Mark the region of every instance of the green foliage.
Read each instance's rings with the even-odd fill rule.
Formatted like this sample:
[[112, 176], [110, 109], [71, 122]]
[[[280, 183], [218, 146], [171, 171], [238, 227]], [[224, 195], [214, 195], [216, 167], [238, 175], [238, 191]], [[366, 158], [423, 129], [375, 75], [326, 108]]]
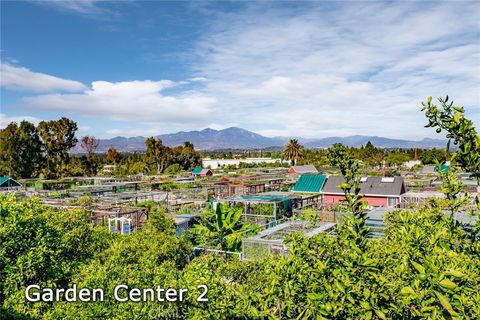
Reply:
[[404, 163], [409, 161], [411, 158], [409, 154], [403, 151], [396, 151], [387, 155], [385, 160], [388, 167], [389, 166], [395, 166], [399, 167], [403, 165]]
[[96, 161], [96, 157], [95, 152], [100, 142], [96, 137], [92, 136], [85, 136], [81, 138], [81, 146], [87, 154], [87, 155], [84, 161], [85, 171], [86, 175], [95, 175], [97, 174], [98, 166], [98, 161]]
[[44, 159], [42, 152], [42, 143], [39, 136], [38, 131], [32, 123], [26, 121], [22, 121], [19, 126], [15, 123], [11, 123], [5, 128], [0, 131], [0, 175], [7, 175], [14, 178], [29, 178], [39, 175]]
[[121, 154], [118, 152], [116, 148], [112, 147], [110, 147], [107, 152], [107, 159], [114, 165], [115, 165], [119, 162], [121, 158]]
[[166, 153], [164, 152], [165, 148], [160, 138], [156, 139], [150, 136], [145, 142], [146, 146], [146, 157], [147, 161], [151, 161], [155, 163], [158, 175], [163, 171], [166, 160]]
[[288, 144], [286, 144], [284, 149], [283, 156], [284, 158], [289, 160], [291, 161], [291, 165], [295, 165], [298, 159], [302, 158], [304, 154], [304, 150], [303, 146], [299, 144], [297, 139], [291, 139]]
[[174, 175], [180, 172], [182, 169], [180, 165], [181, 164], [176, 163], [169, 166], [165, 169], [165, 173], [170, 175]]
[[85, 196], [80, 196], [75, 200], [75, 204], [82, 206], [88, 206], [94, 203], [96, 201], [89, 195], [83, 195]]
[[305, 165], [310, 164], [317, 166], [323, 166], [328, 165], [327, 151], [322, 149], [306, 149], [302, 158], [298, 160], [297, 164], [301, 165]]
[[380, 149], [376, 148], [369, 140], [366, 145], [361, 147], [358, 151], [358, 157], [365, 165], [370, 166], [376, 166], [381, 165], [384, 157], [384, 152]]
[[[423, 207], [413, 211], [398, 211], [390, 213], [386, 219], [385, 238], [368, 240], [362, 250], [355, 246], [347, 233], [340, 232], [333, 236], [321, 234], [308, 239], [300, 234], [293, 234], [287, 243], [291, 250], [288, 257], [271, 256], [261, 260], [240, 262], [225, 256], [203, 255], [186, 264], [192, 247], [185, 238], [178, 238], [163, 228], [146, 227], [142, 231], [129, 235], [112, 234], [100, 227], [92, 227], [82, 212], [59, 212], [40, 204], [37, 200], [18, 201], [12, 196], [0, 198], [0, 266], [2, 290], [2, 318], [81, 319], [104, 318], [124, 319], [165, 318], [168, 311], [186, 319], [227, 319], [231, 318], [308, 319], [409, 319], [418, 318], [447, 319], [458, 315], [466, 319], [477, 319], [480, 315], [480, 243], [471, 238], [456, 224], [452, 225], [450, 215], [445, 215], [440, 207]], [[25, 284], [36, 283], [49, 287], [68, 287], [75, 283], [80, 288], [104, 288], [106, 301], [90, 303], [73, 302], [29, 303], [24, 298]], [[177, 304], [161, 302], [117, 302], [113, 300], [113, 287], [126, 283], [129, 287], [150, 288], [158, 284], [163, 287], [188, 288], [190, 294], [186, 301]], [[218, 212], [208, 211], [217, 225], [226, 228], [234, 219], [226, 208]], [[199, 283], [208, 285], [208, 303], [196, 301]], [[142, 203], [147, 207], [156, 210], [153, 203]], [[154, 215], [148, 225], [156, 225]]]
[[148, 171], [148, 167], [146, 163], [142, 161], [138, 161], [134, 163], [133, 163], [129, 170], [128, 174], [134, 174], [145, 173]]
[[196, 243], [208, 247], [215, 247], [225, 251], [237, 251], [240, 249], [242, 236], [243, 237], [256, 233], [257, 229], [255, 226], [245, 223], [241, 220], [243, 212], [243, 209], [239, 207], [228, 207], [227, 203], [223, 204], [218, 204], [215, 211], [209, 209], [205, 210], [201, 213], [201, 219], [200, 223], [194, 226], [190, 231], [194, 237]]
[[420, 159], [423, 165], [434, 165], [437, 163], [443, 164], [446, 162], [447, 158], [446, 152], [444, 150], [433, 148], [434, 149], [426, 150], [422, 151], [420, 155]]
[[307, 209], [302, 209], [297, 215], [295, 218], [300, 219], [298, 220], [308, 221], [311, 227], [312, 226], [313, 227], [318, 220], [319, 222], [319, 217], [316, 211], [312, 208], [305, 208]]
[[93, 228], [85, 212], [79, 211], [56, 211], [41, 204], [35, 199], [19, 201], [13, 196], [0, 196], [0, 259], [0, 299], [3, 303], [3, 308], [22, 313], [28, 313], [32, 316], [40, 316], [49, 305], [45, 303], [40, 303], [33, 307], [25, 302], [24, 291], [26, 286], [33, 283], [40, 285], [54, 287], [62, 287], [68, 284], [69, 280], [76, 272], [79, 265], [86, 261], [100, 251], [107, 247], [112, 238], [105, 229]]
[[114, 300], [113, 294], [114, 288], [118, 285], [127, 285], [131, 288], [150, 288], [160, 285], [164, 288], [179, 287], [182, 268], [186, 265], [189, 255], [192, 251], [192, 247], [184, 238], [180, 238], [161, 232], [156, 232], [150, 229], [125, 236], [120, 236], [110, 247], [99, 254], [87, 264], [83, 264], [72, 278], [72, 283], [76, 283], [78, 287], [95, 288], [103, 288], [105, 293], [105, 300], [101, 302], [88, 303], [76, 302], [65, 302], [55, 303], [47, 315], [46, 319], [91, 319], [95, 318], [116, 319], [144, 319], [148, 316], [151, 309], [158, 308], [163, 311], [174, 309], [177, 304], [162, 302], [128, 302], [120, 303]]
[[[480, 184], [480, 135], [478, 135], [472, 121], [466, 118], [464, 114], [465, 110], [461, 107], [453, 105], [453, 101], [448, 103], [449, 98], [447, 94], [445, 99], [439, 98], [440, 108], [431, 102], [433, 98], [429, 97], [426, 102], [422, 102], [424, 112], [429, 122], [425, 127], [436, 127], [436, 132], [439, 133], [444, 129], [447, 133], [448, 143], [447, 150], [452, 142], [459, 147], [451, 156], [452, 163], [458, 165], [469, 173], [477, 180], [477, 184]], [[452, 216], [455, 208], [455, 203], [461, 203], [462, 199], [456, 199], [455, 192], [459, 192], [461, 186], [452, 175], [444, 175], [444, 183], [443, 190], [452, 208]], [[477, 216], [480, 211], [480, 199], [478, 195], [475, 197]], [[480, 219], [478, 219], [474, 230], [480, 231]], [[475, 214], [473, 208], [470, 214]], [[465, 196], [462, 200], [466, 201]]]
[[47, 159], [46, 177], [51, 178], [55, 178], [59, 176], [63, 176], [66, 172], [66, 166], [68, 163], [70, 149], [74, 147], [78, 141], [75, 137], [75, 132], [78, 130], [76, 122], [64, 117], [58, 120], [41, 121], [38, 126], [38, 130], [43, 143]]
[[175, 235], [176, 230], [176, 226], [174, 221], [172, 218], [165, 215], [166, 208], [162, 207], [158, 207], [157, 203], [153, 201], [144, 201], [137, 204], [137, 207], [142, 207], [147, 208], [149, 212], [148, 215], [148, 220], [146, 225], [144, 228], [147, 230], [158, 232], [163, 232], [170, 235]]
[[338, 232], [345, 233], [352, 242], [351, 244], [361, 248], [365, 247], [369, 231], [365, 226], [365, 222], [367, 217], [364, 209], [367, 204], [360, 199], [364, 196], [360, 194], [360, 188], [361, 178], [359, 175], [359, 163], [343, 144], [335, 144], [331, 149], [328, 155], [329, 160], [331, 165], [339, 168], [345, 182], [336, 187], [343, 190], [345, 196], [343, 210], [344, 214]]
[[449, 139], [449, 146], [451, 142], [459, 148], [452, 155], [451, 160], [456, 162], [480, 182], [480, 135], [477, 133], [472, 121], [466, 118], [464, 108], [459, 106], [454, 106], [453, 100], [449, 102], [449, 98], [447, 95], [445, 99], [439, 98], [440, 106], [433, 104], [430, 96], [426, 102], [422, 102], [424, 112], [429, 122], [425, 127], [436, 127], [436, 132], [439, 133], [444, 129], [447, 133], [446, 137]]
[[[19, 200], [12, 196], [0, 196], [0, 318], [5, 319], [135, 319], [176, 317], [190, 319], [436, 319], [480, 319], [480, 240], [474, 236], [478, 229], [469, 234], [445, 210], [452, 212], [464, 209], [465, 199], [461, 194], [462, 185], [457, 180], [454, 170], [442, 172], [444, 199], [408, 210], [390, 212], [386, 217], [385, 238], [366, 240], [369, 231], [364, 227], [365, 217], [359, 189], [359, 164], [352, 154], [352, 150], [336, 144], [328, 154], [329, 164], [339, 168], [346, 181], [340, 187], [344, 192], [346, 200], [342, 206], [343, 213], [349, 213], [334, 235], [320, 234], [308, 238], [298, 233], [292, 235], [286, 242], [290, 249], [289, 256], [268, 256], [261, 260], [240, 262], [223, 255], [206, 254], [187, 263], [193, 247], [185, 236], [177, 238], [172, 220], [153, 201], [138, 204], [149, 209], [149, 220], [142, 230], [130, 235], [122, 235], [108, 232], [105, 227], [94, 227], [89, 221], [88, 213], [81, 211], [59, 211], [43, 205], [36, 199]], [[197, 243], [215, 246], [224, 250], [238, 250], [241, 238], [256, 231], [241, 221], [242, 208], [224, 206], [202, 212], [201, 224], [191, 230]], [[431, 125], [445, 128], [460, 147], [451, 158], [478, 178], [477, 145], [478, 136], [472, 133], [469, 121], [463, 118], [463, 109], [442, 103], [443, 110], [432, 106], [430, 98], [426, 106]], [[29, 303], [24, 296], [25, 286], [33, 283], [52, 288], [66, 288], [74, 284], [81, 288], [103, 288], [106, 294], [104, 302], [86, 303], [77, 302]], [[190, 295], [183, 303], [169, 303], [153, 301], [120, 303], [113, 300], [113, 288], [120, 284], [141, 288], [150, 288], [159, 285], [165, 288], [188, 288]], [[199, 284], [208, 286], [208, 302], [196, 301]], [[141, 155], [132, 155], [121, 160], [126, 167], [143, 159]], [[180, 148], [194, 149], [189, 144]], [[304, 219], [313, 219], [308, 212]], [[472, 155], [464, 154], [467, 149]]]
[[443, 207], [451, 212], [451, 216], [453, 217], [454, 213], [460, 211], [460, 209], [466, 206], [469, 200], [469, 196], [465, 193], [462, 197], [462, 193], [466, 187], [459, 180], [457, 176], [458, 168], [453, 167], [446, 171], [442, 171], [440, 165], [437, 165], [437, 170], [440, 175], [442, 180], [442, 184], [441, 191], [445, 195], [445, 199], [441, 199], [436, 202], [437, 206]]

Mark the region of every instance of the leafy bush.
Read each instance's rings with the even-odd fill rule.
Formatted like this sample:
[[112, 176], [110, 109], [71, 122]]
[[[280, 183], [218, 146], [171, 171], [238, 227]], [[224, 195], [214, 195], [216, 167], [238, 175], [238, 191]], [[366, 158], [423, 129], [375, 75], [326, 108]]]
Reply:
[[[186, 264], [193, 247], [186, 239], [174, 237], [173, 229], [163, 227], [168, 219], [155, 209], [146, 228], [131, 235], [110, 234], [105, 228], [90, 225], [84, 212], [76, 211], [56, 211], [41, 204], [36, 200], [18, 200], [11, 196], [0, 198], [0, 261], [2, 297], [2, 318], [83, 319], [99, 318], [142, 319], [154, 313], [160, 317], [175, 311], [180, 318], [275, 318], [332, 319], [387, 318], [401, 319], [424, 318], [440, 319], [460, 316], [467, 319], [480, 318], [480, 242], [470, 236], [438, 205], [390, 213], [386, 219], [385, 239], [370, 239], [361, 249], [342, 232], [334, 236], [320, 234], [310, 239], [296, 233], [287, 241], [291, 251], [288, 257], [268, 256], [260, 260], [239, 262], [223, 256], [203, 255]], [[159, 284], [165, 287], [188, 288], [193, 297], [198, 293], [197, 284], [208, 284], [208, 303], [196, 301], [192, 298], [178, 304], [157, 302], [119, 303], [112, 300], [111, 290], [118, 284], [144, 288]], [[91, 303], [28, 303], [24, 297], [24, 288], [32, 282], [46, 287], [67, 287], [75, 283], [79, 287], [104, 288], [106, 301]]]
[[1, 289], [0, 296], [4, 309], [24, 313], [28, 313], [33, 316], [40, 316], [49, 305], [40, 303], [33, 308], [25, 302], [24, 291], [27, 285], [35, 283], [35, 284], [53, 287], [63, 287], [67, 285], [70, 279], [80, 265], [108, 246], [112, 239], [112, 235], [103, 228], [95, 228], [90, 224], [87, 213], [82, 211], [56, 211], [43, 205], [36, 199], [18, 201], [13, 195], [5, 196], [0, 196], [0, 277]]

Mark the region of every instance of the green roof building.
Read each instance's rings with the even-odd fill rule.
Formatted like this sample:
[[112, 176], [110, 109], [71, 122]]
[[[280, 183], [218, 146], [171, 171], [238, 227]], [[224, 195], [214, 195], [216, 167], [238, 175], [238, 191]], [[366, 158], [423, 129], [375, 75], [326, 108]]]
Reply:
[[293, 189], [294, 192], [313, 193], [320, 193], [326, 180], [327, 176], [325, 175], [307, 174], [303, 174], [296, 183]]
[[0, 191], [1, 189], [18, 188], [22, 185], [15, 180], [11, 178], [7, 177], [0, 177]]
[[204, 169], [196, 167], [192, 172], [192, 175], [195, 176], [199, 176], [203, 177], [212, 176], [213, 174], [213, 172], [209, 169]]
[[198, 167], [196, 168], [192, 171], [192, 174], [196, 175], [194, 174], [200, 174], [202, 172], [202, 168]]

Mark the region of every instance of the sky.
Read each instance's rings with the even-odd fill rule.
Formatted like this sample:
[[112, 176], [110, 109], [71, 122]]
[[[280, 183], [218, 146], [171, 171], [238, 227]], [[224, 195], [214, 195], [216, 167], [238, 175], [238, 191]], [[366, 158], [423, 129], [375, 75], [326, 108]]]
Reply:
[[421, 102], [429, 96], [436, 98], [447, 95], [466, 110], [467, 116], [480, 128], [480, 3], [464, 1], [320, 1], [316, 2], [262, 1], [107, 1], [79, 0], [63, 1], [40, 0], [36, 1], [1, 1], [0, 129], [12, 121], [27, 120], [36, 123], [66, 116], [78, 122], [78, 135], [94, 135], [101, 138], [120, 136], [147, 136], [207, 128], [220, 129], [235, 126], [268, 136], [285, 136], [315, 138], [334, 136], [369, 135], [418, 140], [427, 137], [439, 137], [432, 128], [423, 128], [427, 122], [421, 111]]

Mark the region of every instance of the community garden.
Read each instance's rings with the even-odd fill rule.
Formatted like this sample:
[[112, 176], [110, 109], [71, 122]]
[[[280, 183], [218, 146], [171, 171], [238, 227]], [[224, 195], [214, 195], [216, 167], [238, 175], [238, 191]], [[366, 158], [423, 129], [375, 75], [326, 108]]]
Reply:
[[[169, 208], [152, 201], [137, 203], [137, 208], [148, 208], [148, 216], [141, 228], [130, 234], [110, 232], [106, 223], [91, 223], [91, 212], [84, 206], [62, 209], [45, 204], [37, 197], [20, 199], [16, 194], [0, 195], [0, 318], [6, 319], [296, 319], [479, 319], [480, 313], [480, 220], [468, 228], [454, 217], [456, 212], [464, 211], [477, 216], [480, 204], [465, 196], [454, 171], [442, 172], [444, 197], [386, 214], [383, 236], [375, 238], [366, 223], [367, 216], [359, 189], [361, 173], [358, 159], [348, 148], [337, 144], [327, 152], [328, 162], [340, 171], [346, 181], [338, 187], [345, 193], [345, 200], [338, 208], [340, 215], [320, 218], [315, 208], [290, 212], [295, 221], [286, 226], [275, 224], [264, 228], [243, 218], [246, 213], [270, 216], [277, 213], [286, 214], [290, 199], [271, 197], [270, 203], [252, 203], [255, 197], [243, 198], [244, 202], [205, 203], [198, 212], [198, 223], [178, 237], [173, 215], [164, 214]], [[457, 148], [449, 159], [459, 168], [466, 170], [476, 179], [480, 179], [480, 139], [471, 121], [465, 118], [463, 109], [450, 104], [447, 97], [437, 107], [430, 99], [423, 105], [430, 126], [447, 132], [447, 136]], [[72, 301], [29, 301], [25, 293], [28, 286], [33, 284], [50, 289], [81, 288], [102, 288], [105, 293], [104, 300], [92, 302]], [[182, 301], [159, 301], [155, 299], [118, 302], [113, 294], [119, 285], [140, 289], [155, 287], [185, 289], [188, 293]], [[243, 239], [270, 241], [270, 249], [245, 260], [230, 252], [241, 252]], [[198, 253], [197, 247], [213, 250]]]

